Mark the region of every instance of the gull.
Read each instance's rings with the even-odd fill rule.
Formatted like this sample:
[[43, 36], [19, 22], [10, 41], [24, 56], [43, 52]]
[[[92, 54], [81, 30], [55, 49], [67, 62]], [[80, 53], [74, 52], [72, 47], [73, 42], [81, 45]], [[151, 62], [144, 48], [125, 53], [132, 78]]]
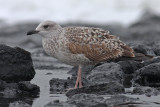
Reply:
[[74, 66], [78, 66], [78, 71], [76, 83], [74, 88], [81, 88], [82, 86], [82, 81], [81, 77], [82, 67], [83, 67], [87, 65], [94, 65], [101, 62], [107, 61], [113, 59], [117, 59], [121, 57], [128, 57], [132, 58], [135, 57], [133, 49], [128, 46], [120, 40], [119, 39], [119, 38], [115, 36], [110, 34], [109, 31], [101, 29], [102, 28], [86, 27], [61, 27], [60, 25], [53, 21], [45, 21], [41, 23], [40, 23], [35, 30], [31, 31], [28, 32], [27, 35], [37, 34], [41, 35], [43, 47], [46, 53], [51, 56], [57, 59], [63, 63]]

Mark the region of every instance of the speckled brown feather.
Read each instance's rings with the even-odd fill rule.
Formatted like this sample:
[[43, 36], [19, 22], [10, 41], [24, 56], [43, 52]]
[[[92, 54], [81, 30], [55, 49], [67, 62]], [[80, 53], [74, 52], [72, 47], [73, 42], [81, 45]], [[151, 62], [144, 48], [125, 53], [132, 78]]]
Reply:
[[134, 49], [132, 49], [122, 42], [115, 36], [109, 34], [109, 31], [105, 31], [102, 29], [97, 28], [81, 27], [66, 27], [65, 30], [65, 35], [68, 39], [69, 41], [67, 44], [67, 46], [71, 53], [76, 54], [84, 54], [90, 61], [97, 62], [105, 61], [105, 60], [117, 58], [121, 56], [134, 57], [133, 50]]

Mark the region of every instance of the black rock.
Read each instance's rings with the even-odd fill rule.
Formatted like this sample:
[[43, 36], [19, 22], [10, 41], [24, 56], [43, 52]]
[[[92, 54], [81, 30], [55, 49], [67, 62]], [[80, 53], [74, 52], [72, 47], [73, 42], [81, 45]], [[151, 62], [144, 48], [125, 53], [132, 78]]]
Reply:
[[[137, 103], [135, 102], [139, 99], [134, 98], [132, 98], [122, 95], [114, 95], [116, 96], [112, 96], [111, 98], [105, 100], [104, 103], [110, 107], [112, 106], [115, 107], [125, 107], [126, 104], [126, 107], [131, 107], [128, 105], [133, 104], [133, 105]], [[139, 104], [138, 101], [137, 104]]]
[[[68, 80], [62, 79], [54, 78], [50, 80], [50, 93], [55, 94], [61, 93], [65, 93], [68, 89], [73, 88], [74, 88], [74, 86], [76, 82], [77, 77], [73, 76], [72, 77], [67, 79]], [[91, 84], [87, 79], [82, 77], [82, 85], [85, 86], [91, 85]]]
[[155, 48], [154, 51], [154, 53], [158, 56], [160, 56], [160, 48]]
[[139, 63], [140, 62], [134, 61], [119, 61], [118, 64], [120, 64], [122, 69], [125, 75], [126, 74], [133, 74], [134, 72], [135, 71], [140, 68], [144, 66]]
[[25, 81], [29, 81], [33, 78], [35, 74], [35, 70], [34, 70], [32, 61], [30, 53], [22, 49], [17, 47], [13, 48], [5, 45], [0, 45], [0, 68], [1, 66], [0, 73], [0, 79], [5, 81], [8, 82], [14, 82]]
[[7, 83], [5, 81], [1, 80], [0, 81], [0, 91], [5, 89], [3, 88], [5, 87]]
[[71, 104], [64, 102], [60, 102], [59, 100], [55, 100], [55, 101], [49, 103], [43, 106], [46, 107], [79, 107], [73, 104]]
[[28, 81], [25, 81], [17, 83], [7, 83], [4, 81], [0, 81], [0, 84], [2, 88], [1, 87], [0, 93], [1, 93], [0, 97], [5, 98], [17, 98], [26, 97], [30, 97], [34, 98], [38, 97], [40, 90], [39, 86], [32, 84]]
[[34, 84], [32, 84], [28, 81], [22, 81], [24, 82], [19, 82], [18, 85], [19, 90], [21, 90], [21, 95], [25, 96], [29, 97], [27, 96], [34, 97], [38, 97], [40, 91], [40, 87]]
[[72, 80], [68, 78], [67, 80], [63, 79], [62, 79], [55, 78], [51, 79], [49, 83], [50, 83], [50, 93], [54, 94], [63, 93], [67, 90], [67, 89], [75, 87], [74, 86], [74, 84]]
[[116, 82], [110, 82], [108, 83], [101, 84], [90, 86], [84, 87], [76, 89], [69, 90], [66, 94], [67, 97], [70, 97], [76, 94], [84, 93], [91, 94], [98, 94], [102, 95], [109, 94], [113, 94], [124, 93], [124, 89], [123, 85], [120, 84]]
[[110, 62], [112, 63], [105, 63], [99, 66], [95, 67], [87, 77], [87, 79], [91, 81], [93, 85], [94, 84], [100, 84], [109, 82], [116, 81], [120, 83], [123, 83], [123, 74], [124, 74], [122, 69], [120, 65], [116, 63]]
[[[104, 98], [96, 95], [94, 94], [87, 94], [81, 93], [83, 94], [77, 94], [68, 99], [67, 102], [68, 103], [77, 105], [79, 107], [98, 107], [97, 105], [105, 105], [105, 107], [108, 106], [104, 104]], [[99, 106], [100, 107], [102, 106]]]
[[146, 55], [156, 56], [153, 49], [148, 47], [144, 45], [135, 45], [137, 46], [133, 46], [134, 51], [138, 53], [142, 53]]
[[144, 86], [159, 87], [160, 85], [160, 63], [154, 63], [147, 66], [142, 67], [144, 68], [138, 69], [135, 73], [135, 75], [133, 80], [134, 82]]
[[143, 95], [145, 94], [147, 96], [156, 96], [160, 94], [160, 91], [158, 89], [151, 87], [145, 87], [139, 86], [141, 87], [135, 87], [133, 90], [132, 94], [136, 94]]
[[155, 63], [159, 63], [160, 61], [160, 57], [158, 56], [159, 57], [154, 57], [153, 59], [145, 61], [141, 64], [144, 66], [148, 66], [147, 65]]
[[120, 64], [122, 69], [124, 73], [123, 80], [123, 84], [125, 88], [128, 88], [132, 86], [132, 81], [134, 72], [138, 69], [142, 67], [143, 65], [138, 62], [134, 61], [119, 61], [118, 64]]

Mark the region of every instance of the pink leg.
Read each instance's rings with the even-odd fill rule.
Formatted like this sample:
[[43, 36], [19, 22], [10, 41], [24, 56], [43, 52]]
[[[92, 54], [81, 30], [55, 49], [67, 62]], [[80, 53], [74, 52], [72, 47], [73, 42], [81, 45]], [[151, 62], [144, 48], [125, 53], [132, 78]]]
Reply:
[[78, 70], [78, 74], [75, 86], [74, 88], [76, 89], [78, 86], [79, 84], [79, 88], [82, 88], [82, 84], [81, 75], [82, 69], [81, 71], [81, 66], [79, 66]]
[[78, 73], [79, 77], [79, 88], [82, 88], [82, 81], [81, 76], [82, 70], [80, 66], [79, 68], [79, 75]]

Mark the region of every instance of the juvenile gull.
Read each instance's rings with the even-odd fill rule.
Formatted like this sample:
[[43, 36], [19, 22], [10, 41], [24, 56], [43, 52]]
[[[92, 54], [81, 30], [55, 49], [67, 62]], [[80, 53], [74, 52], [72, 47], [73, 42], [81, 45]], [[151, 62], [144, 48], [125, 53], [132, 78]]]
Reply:
[[56, 58], [62, 62], [73, 66], [79, 66], [78, 70], [78, 74], [75, 86], [74, 88], [80, 87], [79, 88], [83, 87], [82, 86], [81, 73], [82, 72], [81, 68], [84, 66], [92, 64], [96, 64], [100, 62], [106, 61], [111, 59], [115, 59], [121, 57], [135, 57], [133, 50], [115, 36], [109, 34], [109, 31], [104, 30], [99, 28], [87, 27], [66, 27], [62, 28], [60, 25], [55, 22], [51, 21], [45, 21], [41, 23], [40, 23], [37, 28], [33, 31], [29, 31], [26, 35], [39, 34], [42, 36], [42, 41], [43, 47], [47, 54]]

